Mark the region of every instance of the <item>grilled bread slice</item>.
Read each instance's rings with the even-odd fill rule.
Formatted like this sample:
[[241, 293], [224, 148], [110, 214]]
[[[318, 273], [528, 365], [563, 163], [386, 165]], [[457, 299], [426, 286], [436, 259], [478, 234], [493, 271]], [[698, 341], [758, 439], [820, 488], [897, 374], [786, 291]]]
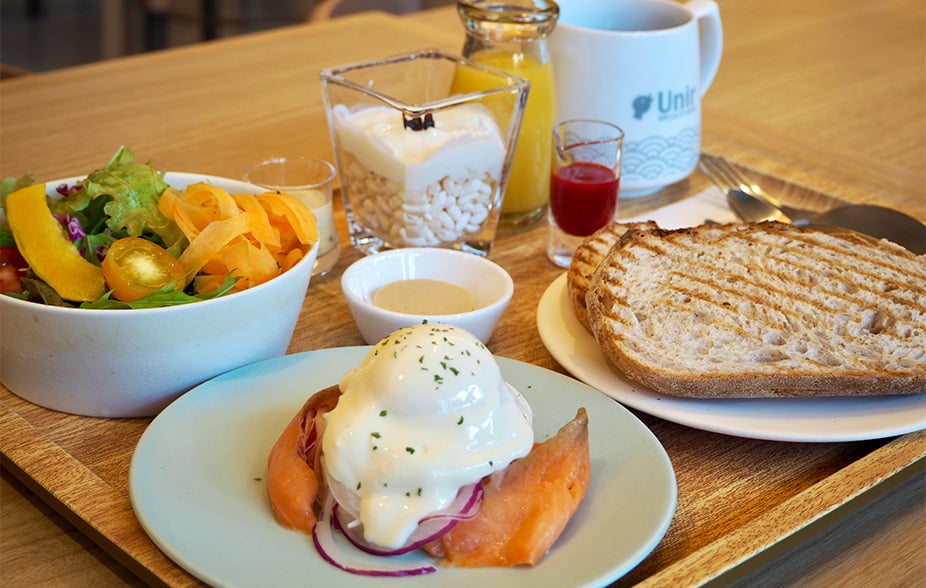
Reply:
[[590, 285], [586, 300], [591, 329], [606, 357], [627, 376], [659, 392], [679, 396], [705, 398], [736, 398], [790, 396], [845, 396], [926, 393], [926, 256], [917, 256], [887, 241], [873, 242], [853, 233], [826, 233], [774, 222], [748, 225], [703, 226], [673, 231], [629, 231], [601, 264]]
[[567, 271], [567, 291], [573, 306], [576, 317], [585, 328], [589, 329], [585, 297], [593, 275], [610, 250], [628, 230], [649, 230], [658, 228], [657, 224], [651, 221], [630, 223], [624, 223], [613, 221], [584, 240], [577, 248], [573, 255], [570, 265]]

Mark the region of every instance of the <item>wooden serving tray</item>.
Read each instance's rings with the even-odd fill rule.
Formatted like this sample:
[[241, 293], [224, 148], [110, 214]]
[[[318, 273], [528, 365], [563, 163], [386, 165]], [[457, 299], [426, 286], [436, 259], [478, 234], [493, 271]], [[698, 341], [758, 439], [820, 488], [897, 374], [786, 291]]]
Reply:
[[[926, 449], [926, 434], [922, 431], [894, 438], [869, 441], [830, 443], [783, 443], [733, 437], [678, 425], [637, 411], [668, 451], [676, 472], [679, 490], [677, 511], [666, 535], [647, 559], [614, 585], [694, 585], [737, 572], [744, 564], [756, 565], [782, 545], [831, 517], [851, 501], [921, 472]], [[0, 386], [0, 446], [1, 464], [146, 583], [180, 586], [198, 585], [198, 581], [170, 560], [151, 542], [134, 516], [128, 493], [128, 473], [134, 447], [151, 419], [97, 419], [64, 414], [33, 405]], [[543, 346], [536, 329], [536, 311], [541, 295], [562, 270], [547, 263], [544, 254], [545, 225], [539, 225], [520, 232], [499, 234], [491, 258], [509, 271], [516, 282], [515, 296], [488, 346], [495, 353], [565, 373]], [[346, 247], [337, 265], [328, 276], [313, 280], [289, 352], [363, 344], [340, 292], [339, 274], [360, 255]], [[687, 180], [649, 197], [622, 203], [622, 215], [631, 216], [694, 195], [708, 186], [708, 180], [698, 171]], [[823, 209], [837, 200], [758, 173], [755, 177], [791, 204]], [[335, 212], [343, 243], [347, 243], [343, 210]]]

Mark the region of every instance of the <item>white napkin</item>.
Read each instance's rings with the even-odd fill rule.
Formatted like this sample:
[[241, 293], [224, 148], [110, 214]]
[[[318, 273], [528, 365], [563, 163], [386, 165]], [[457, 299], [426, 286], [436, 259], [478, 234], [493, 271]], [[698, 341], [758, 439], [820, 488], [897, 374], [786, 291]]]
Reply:
[[725, 194], [717, 188], [712, 186], [694, 196], [635, 217], [621, 220], [623, 222], [654, 220], [661, 228], [670, 229], [684, 228], [702, 224], [707, 220], [720, 223], [735, 222], [739, 220], [728, 206]]

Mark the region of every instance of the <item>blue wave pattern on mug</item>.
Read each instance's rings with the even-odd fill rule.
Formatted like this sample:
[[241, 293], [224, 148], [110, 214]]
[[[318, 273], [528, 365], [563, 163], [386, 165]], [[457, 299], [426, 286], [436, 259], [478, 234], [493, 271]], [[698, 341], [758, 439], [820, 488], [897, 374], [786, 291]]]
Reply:
[[668, 137], [656, 135], [634, 141], [625, 141], [622, 158], [622, 182], [645, 181], [677, 173], [686, 174], [696, 167], [700, 148], [700, 126], [683, 128], [675, 137]]

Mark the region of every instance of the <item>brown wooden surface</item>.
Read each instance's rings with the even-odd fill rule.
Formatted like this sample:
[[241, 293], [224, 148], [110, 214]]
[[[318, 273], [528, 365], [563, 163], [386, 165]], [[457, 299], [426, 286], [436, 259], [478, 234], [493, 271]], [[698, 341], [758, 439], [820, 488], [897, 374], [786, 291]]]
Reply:
[[[9, 80], [0, 83], [0, 176], [32, 172], [42, 180], [83, 174], [102, 163], [123, 142], [161, 168], [237, 177], [246, 164], [272, 152], [296, 152], [331, 158], [317, 75], [322, 68], [430, 46], [458, 49], [463, 37], [452, 8], [406, 17], [371, 14]], [[865, 3], [737, 0], [720, 3], [725, 27], [725, 55], [717, 78], [704, 103], [704, 149], [743, 162], [794, 203], [819, 207], [835, 199], [889, 203], [926, 219], [926, 68], [924, 62], [924, 8], [921, 2]], [[926, 573], [926, 550], [923, 464], [926, 442], [923, 432], [894, 439], [848, 443], [774, 443], [707, 433], [637, 413], [667, 448], [679, 481], [679, 502], [675, 518], [658, 548], [617, 585], [691, 585], [714, 581], [724, 584], [777, 576], [804, 584], [908, 585]], [[152, 545], [134, 518], [127, 493], [129, 460], [148, 419], [108, 420], [63, 415], [29, 404], [2, 388], [0, 392], [0, 446], [4, 468], [0, 530], [0, 582], [3, 586], [159, 583], [188, 586], [197, 582]], [[535, 313], [541, 294], [560, 273], [543, 255], [543, 226], [499, 237], [491, 255], [515, 277], [516, 293], [489, 346], [496, 353], [562, 372], [543, 346], [536, 331]], [[338, 276], [359, 255], [346, 248], [332, 274], [312, 282], [289, 352], [362, 344], [340, 291]], [[698, 172], [688, 180], [649, 199], [625, 203], [621, 213], [627, 215], [693, 194], [708, 184]], [[804, 554], [835, 544], [819, 559]], [[343, 211], [337, 218], [346, 244]]]

